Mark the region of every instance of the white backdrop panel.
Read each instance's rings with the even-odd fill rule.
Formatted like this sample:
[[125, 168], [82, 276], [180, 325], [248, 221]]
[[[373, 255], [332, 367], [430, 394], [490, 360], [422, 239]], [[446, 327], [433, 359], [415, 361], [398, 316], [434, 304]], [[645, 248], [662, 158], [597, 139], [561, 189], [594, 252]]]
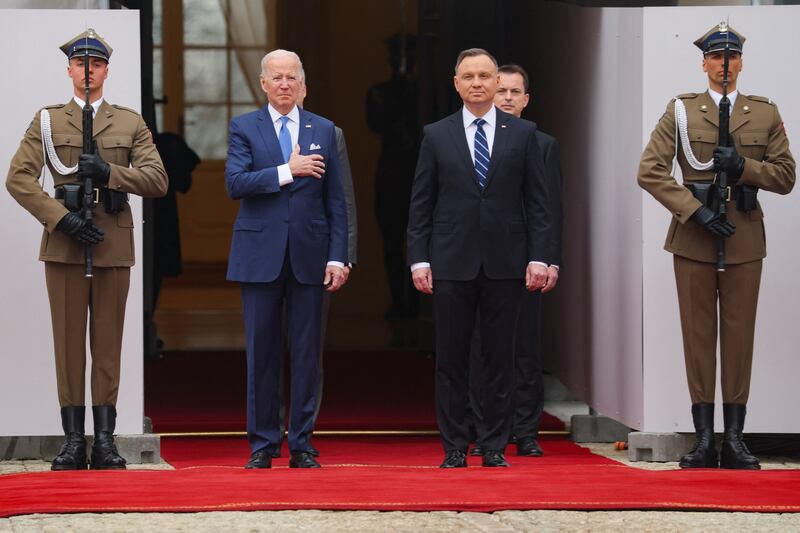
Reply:
[[[8, 46], [4, 58], [4, 76], [0, 77], [0, 97], [5, 102], [3, 122], [0, 132], [0, 167], [6, 172], [22, 137], [36, 111], [45, 105], [67, 102], [72, 97], [72, 85], [66, 74], [67, 60], [58, 47], [88, 27], [96, 29], [114, 48], [104, 95], [111, 102], [139, 110], [141, 101], [140, 78], [139, 13], [133, 10], [2, 10], [0, 32]], [[53, 356], [51, 324], [42, 264], [37, 260], [42, 226], [4, 191], [0, 196], [0, 235], [5, 257], [0, 267], [2, 274], [2, 303], [0, 307], [0, 332], [3, 342], [0, 352], [0, 436], [53, 435], [61, 433]], [[137, 264], [132, 271], [122, 352], [122, 379], [119, 392], [117, 433], [141, 434], [143, 413], [142, 347], [142, 324], [141, 223], [137, 223], [135, 248]], [[132, 196], [131, 205], [135, 221], [141, 221], [141, 200]], [[90, 413], [87, 417], [87, 429], [92, 430]], [[87, 376], [87, 404], [91, 402]], [[52, 180], [48, 172], [47, 187], [52, 188]]]
[[[707, 88], [707, 79], [701, 68], [702, 56], [692, 42], [714, 24], [728, 17], [732, 27], [747, 37], [743, 56], [744, 68], [738, 82], [742, 93], [768, 96], [778, 103], [796, 156], [800, 133], [800, 106], [796, 94], [800, 81], [800, 71], [788, 66], [796, 64], [791, 39], [800, 16], [800, 6], [689, 7], [645, 8], [643, 23], [643, 82], [642, 146], [646, 145], [652, 130], [671, 97], [684, 92], [701, 92]], [[800, 418], [786, 415], [786, 409], [800, 402], [800, 388], [795, 384], [800, 371], [800, 360], [797, 356], [800, 332], [794, 321], [794, 305], [800, 293], [800, 281], [796, 274], [800, 251], [796, 243], [800, 228], [800, 197], [797, 192], [785, 197], [763, 192], [758, 196], [765, 211], [768, 251], [764, 264], [758, 314], [751, 393], [746, 427], [749, 432], [800, 432]], [[669, 212], [647, 194], [642, 194], [643, 220], [643, 322], [645, 431], [691, 431], [690, 400], [686, 383], [677, 299], [671, 255], [662, 248], [670, 218]], [[721, 401], [718, 385], [717, 431], [722, 428]]]

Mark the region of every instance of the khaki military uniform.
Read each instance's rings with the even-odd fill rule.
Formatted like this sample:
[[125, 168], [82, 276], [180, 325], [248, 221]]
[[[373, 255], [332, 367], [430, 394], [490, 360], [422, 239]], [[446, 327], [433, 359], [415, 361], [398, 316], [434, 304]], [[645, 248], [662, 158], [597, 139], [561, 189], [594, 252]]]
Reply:
[[[716, 272], [716, 238], [710, 231], [689, 218], [702, 205], [686, 187], [676, 181], [671, 174], [675, 152], [685, 183], [714, 181], [714, 170], [700, 171], [693, 168], [687, 161], [676, 133], [673, 99], [658, 123], [642, 156], [638, 173], [638, 183], [673, 214], [664, 248], [673, 254], [681, 317], [687, 375], [692, 403], [713, 403], [715, 395], [717, 328], [717, 300], [719, 305], [723, 402], [745, 405], [748, 398], [753, 349], [754, 329], [762, 259], [767, 255], [762, 206], [748, 213], [737, 211], [735, 202], [729, 201], [727, 205], [728, 220], [736, 224], [736, 231], [726, 242], [726, 271], [721, 273]], [[764, 191], [787, 194], [795, 184], [795, 163], [777, 106], [768, 99], [739, 93], [731, 111], [729, 128], [731, 141], [746, 162], [738, 184], [754, 186]], [[699, 162], [709, 161], [718, 143], [718, 108], [709, 94], [690, 93], [678, 96], [685, 104], [691, 148]]]
[[[92, 356], [92, 405], [115, 405], [119, 382], [121, 342], [130, 271], [134, 261], [133, 220], [129, 204], [119, 213], [107, 214], [100, 202], [94, 210], [94, 224], [105, 232], [104, 241], [93, 247], [94, 278], [84, 278], [84, 245], [54, 228], [68, 212], [61, 200], [56, 200], [43, 190], [39, 180], [44, 162], [41, 133], [40, 113], [37, 112], [11, 162], [6, 184], [10, 194], [44, 226], [39, 257], [44, 262], [53, 326], [59, 401], [62, 407], [84, 405], [85, 345], [87, 310], [91, 310], [90, 341]], [[108, 188], [149, 197], [163, 196], [167, 190], [167, 177], [149, 131], [140, 115], [132, 110], [103, 101], [94, 117], [93, 134], [100, 155], [111, 167]], [[76, 165], [82, 150], [82, 110], [73, 99], [67, 104], [48, 107], [55, 150], [62, 163], [69, 167]], [[79, 182], [78, 174], [60, 175], [47, 158], [47, 165], [56, 187]]]

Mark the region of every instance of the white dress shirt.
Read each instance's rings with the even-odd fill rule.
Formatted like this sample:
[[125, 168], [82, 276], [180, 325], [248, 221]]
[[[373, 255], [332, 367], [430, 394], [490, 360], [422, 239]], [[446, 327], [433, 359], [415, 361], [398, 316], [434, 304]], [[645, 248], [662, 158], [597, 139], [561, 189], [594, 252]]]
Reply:
[[[492, 106], [488, 112], [482, 117], [478, 117], [470, 112], [465, 105], [462, 109], [462, 117], [468, 146], [474, 165], [475, 157], [474, 145], [477, 126], [474, 122], [477, 118], [482, 118], [485, 122], [482, 127], [486, 137], [490, 158], [493, 150], [493, 143], [495, 135], [497, 119], [496, 107]], [[430, 268], [430, 262], [420, 262], [410, 265], [411, 272], [421, 268]], [[529, 264], [539, 264], [546, 267], [546, 264], [538, 261], [530, 261]]]
[[[91, 104], [93, 111], [93, 118], [98, 113], [99, 108], [104, 100], [102, 97], [97, 100]], [[81, 99], [76, 96], [73, 96], [74, 101], [76, 102], [81, 109], [85, 106], [85, 101]]]
[[[723, 95], [709, 88], [708, 92], [714, 101], [718, 108]], [[731, 110], [733, 109], [736, 99], [738, 95], [738, 89], [733, 91], [728, 94], [728, 98], [730, 102], [730, 106]]]
[[[299, 111], [297, 106], [295, 105], [286, 116], [289, 118], [286, 124], [289, 131], [293, 150], [299, 141]], [[293, 183], [293, 179], [288, 163], [277, 166], [279, 183], [280, 187]], [[276, 137], [279, 137], [282, 126], [281, 120], [282, 116], [271, 104], [268, 104], [268, 110], [275, 129]]]

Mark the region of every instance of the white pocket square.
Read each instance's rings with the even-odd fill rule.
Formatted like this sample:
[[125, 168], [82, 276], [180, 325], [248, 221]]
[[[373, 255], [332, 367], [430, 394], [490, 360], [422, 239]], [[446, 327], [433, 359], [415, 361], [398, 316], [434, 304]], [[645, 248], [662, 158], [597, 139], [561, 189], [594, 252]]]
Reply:
[[320, 150], [321, 148], [321, 146], [317, 144], [312, 143], [309, 148], [309, 150]]

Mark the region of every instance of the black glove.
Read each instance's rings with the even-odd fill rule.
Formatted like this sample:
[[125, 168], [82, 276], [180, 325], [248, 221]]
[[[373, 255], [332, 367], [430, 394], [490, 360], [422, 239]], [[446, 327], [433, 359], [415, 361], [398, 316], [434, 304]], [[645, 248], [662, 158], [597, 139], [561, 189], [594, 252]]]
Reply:
[[56, 229], [63, 232], [84, 244], [96, 245], [103, 241], [104, 237], [104, 233], [102, 229], [96, 227], [92, 224], [88, 223], [75, 213], [69, 211], [57, 224]]
[[78, 163], [80, 177], [90, 176], [96, 186], [104, 186], [108, 184], [110, 173], [110, 165], [101, 158], [98, 153], [96, 144], [93, 144], [93, 153], [89, 154], [81, 154]]
[[728, 238], [735, 233], [736, 227], [730, 220], [723, 223], [719, 221], [718, 215], [712, 210], [702, 205], [699, 209], [694, 212], [691, 218], [695, 222], [704, 226], [716, 236]]
[[719, 172], [724, 170], [727, 174], [728, 180], [728, 185], [734, 186], [742, 174], [744, 167], [744, 158], [740, 156], [736, 150], [735, 146], [722, 147], [718, 145], [713, 152], [714, 166], [714, 170]]

